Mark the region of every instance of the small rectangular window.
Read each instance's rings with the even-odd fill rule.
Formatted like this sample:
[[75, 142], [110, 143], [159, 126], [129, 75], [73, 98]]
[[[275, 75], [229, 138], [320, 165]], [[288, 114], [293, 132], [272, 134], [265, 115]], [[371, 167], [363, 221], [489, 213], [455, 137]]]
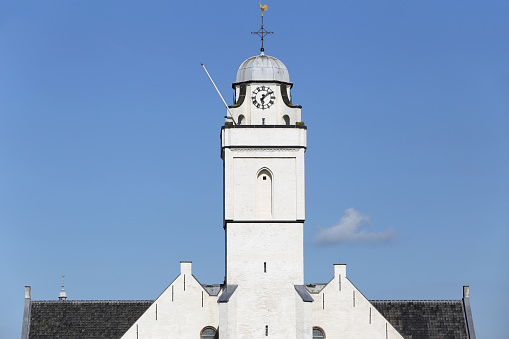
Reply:
[[264, 273], [268, 272], [267, 271], [267, 265], [265, 261], [264, 263]]
[[265, 118], [262, 118], [262, 125], [265, 125]]

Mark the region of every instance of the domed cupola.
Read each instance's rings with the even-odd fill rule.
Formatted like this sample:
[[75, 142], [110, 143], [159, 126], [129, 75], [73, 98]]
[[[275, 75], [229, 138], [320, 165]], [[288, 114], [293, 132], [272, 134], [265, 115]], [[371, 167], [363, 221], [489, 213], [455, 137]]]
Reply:
[[250, 57], [241, 64], [237, 72], [236, 79], [236, 83], [239, 83], [253, 81], [272, 81], [290, 83], [289, 73], [285, 65], [281, 61], [274, 57], [266, 55], [261, 51], [261, 54], [256, 56]]

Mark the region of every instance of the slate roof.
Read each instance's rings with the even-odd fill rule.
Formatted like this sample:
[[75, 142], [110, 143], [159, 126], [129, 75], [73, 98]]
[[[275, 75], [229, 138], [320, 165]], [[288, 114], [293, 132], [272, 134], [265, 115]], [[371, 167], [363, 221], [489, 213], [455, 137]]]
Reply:
[[221, 284], [212, 284], [214, 285], [201, 284], [201, 285], [207, 292], [210, 296], [217, 296], [221, 290]]
[[[95, 339], [106, 338], [111, 339], [120, 338], [148, 308], [154, 302], [148, 300], [132, 301], [29, 301], [30, 303], [29, 339]], [[386, 318], [405, 339], [475, 339], [475, 333], [472, 326], [470, 338], [467, 333], [468, 327], [465, 321], [465, 315], [469, 313], [469, 308], [465, 314], [464, 301], [469, 299], [465, 298], [461, 300], [432, 301], [384, 300], [370, 300], [371, 304]]]
[[154, 301], [32, 301], [31, 304], [29, 339], [92, 339], [107, 338], [109, 339], [120, 338], [130, 327], [147, 309]]
[[468, 339], [467, 329], [463, 304], [462, 300], [429, 301], [395, 300], [370, 300], [371, 304], [384, 316], [405, 339]]
[[313, 294], [317, 294], [321, 292], [328, 284], [329, 283], [317, 283], [315, 284], [306, 284], [305, 286], [309, 293]]

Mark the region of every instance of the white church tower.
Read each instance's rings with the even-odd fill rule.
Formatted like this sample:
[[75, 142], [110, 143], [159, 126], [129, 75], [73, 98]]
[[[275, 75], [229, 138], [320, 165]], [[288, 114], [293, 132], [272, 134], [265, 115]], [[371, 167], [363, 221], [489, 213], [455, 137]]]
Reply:
[[221, 154], [224, 170], [224, 227], [226, 238], [226, 285], [234, 292], [229, 299], [220, 304], [220, 333], [228, 338], [252, 338], [256, 337], [289, 338], [312, 338], [311, 308], [309, 295], [304, 287], [303, 246], [303, 228], [305, 217], [304, 155], [306, 148], [306, 127], [301, 121], [301, 107], [292, 104], [290, 91], [292, 87], [287, 68], [280, 60], [264, 54], [262, 47], [261, 54], [247, 59], [239, 67], [234, 85], [235, 93], [235, 104], [230, 107], [234, 122], [227, 120], [221, 131]]
[[181, 272], [122, 337], [122, 339], [155, 339], [171, 337], [215, 339], [246, 339], [250, 338], [303, 339], [342, 338], [357, 339], [403, 339], [400, 335], [347, 278], [345, 265], [334, 265], [333, 278], [326, 284], [304, 285], [303, 229], [305, 218], [305, 200], [304, 157], [307, 145], [306, 138], [307, 129], [301, 118], [301, 106], [293, 105], [291, 93], [292, 85], [287, 68], [281, 61], [264, 53], [263, 36], [270, 33], [263, 29], [263, 19], [261, 30], [257, 32], [262, 38], [261, 53], [246, 60], [239, 67], [233, 87], [235, 91], [235, 101], [221, 130], [221, 157], [223, 161], [223, 226], [225, 233], [225, 282], [220, 285], [204, 285], [193, 276], [191, 262], [181, 262]]

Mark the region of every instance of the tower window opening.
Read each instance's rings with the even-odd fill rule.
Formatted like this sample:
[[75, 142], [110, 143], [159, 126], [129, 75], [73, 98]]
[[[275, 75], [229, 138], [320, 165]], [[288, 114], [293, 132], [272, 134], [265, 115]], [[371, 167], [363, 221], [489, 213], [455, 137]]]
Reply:
[[315, 327], [317, 326], [313, 327], [313, 339], [325, 339], [325, 334], [323, 330], [319, 327]]
[[290, 119], [288, 115], [284, 115], [283, 118], [285, 126], [286, 125], [290, 125]]
[[245, 119], [244, 115], [239, 115], [238, 120], [238, 125], [240, 125], [244, 124], [245, 120]]
[[273, 197], [272, 188], [272, 176], [268, 169], [261, 169], [257, 176], [257, 186], [256, 215], [258, 220], [267, 220], [272, 218], [272, 201]]
[[268, 325], [266, 325], [265, 330], [265, 336], [268, 336], [269, 330], [268, 329]]
[[265, 118], [262, 118], [262, 125], [265, 125]]
[[218, 338], [218, 334], [216, 329], [214, 327], [210, 326], [208, 326], [201, 331], [200, 338], [203, 339], [216, 339]]
[[267, 264], [268, 263], [264, 262], [264, 273], [268, 272], [267, 271]]

